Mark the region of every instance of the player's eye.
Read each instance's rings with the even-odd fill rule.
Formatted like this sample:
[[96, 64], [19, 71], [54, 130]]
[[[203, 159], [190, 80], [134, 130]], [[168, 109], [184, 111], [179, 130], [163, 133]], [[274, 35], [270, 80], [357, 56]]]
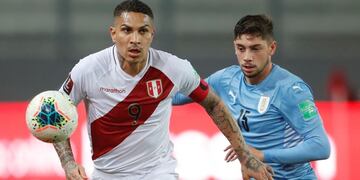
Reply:
[[127, 34], [131, 32], [131, 29], [128, 27], [122, 27], [120, 30], [125, 33], [127, 33]]
[[238, 48], [237, 49], [241, 52], [245, 52], [245, 48], [243, 47], [238, 46]]
[[260, 45], [258, 45], [251, 47], [251, 50], [254, 51], [259, 51], [263, 49], [264, 48]]
[[150, 31], [146, 28], [143, 28], [139, 30], [140, 35], [141, 34], [144, 34]]

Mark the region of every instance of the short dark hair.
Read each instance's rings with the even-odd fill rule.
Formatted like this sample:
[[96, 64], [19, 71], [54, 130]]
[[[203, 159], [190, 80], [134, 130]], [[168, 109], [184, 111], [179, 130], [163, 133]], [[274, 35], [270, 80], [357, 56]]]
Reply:
[[136, 12], [141, 13], [147, 15], [153, 19], [154, 18], [153, 13], [150, 7], [146, 4], [138, 0], [126, 0], [116, 6], [113, 13], [114, 17], [121, 16], [122, 13], [125, 12]]
[[273, 24], [271, 19], [269, 16], [260, 14], [261, 15], [249, 15], [245, 16], [239, 20], [235, 26], [234, 31], [234, 39], [238, 38], [239, 37], [244, 34], [250, 34], [255, 36], [259, 36], [267, 40], [271, 40], [274, 38], [273, 31]]

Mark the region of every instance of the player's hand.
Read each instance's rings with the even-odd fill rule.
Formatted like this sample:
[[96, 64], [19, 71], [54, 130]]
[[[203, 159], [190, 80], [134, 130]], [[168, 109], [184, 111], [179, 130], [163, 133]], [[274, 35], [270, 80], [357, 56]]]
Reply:
[[224, 150], [226, 152], [227, 150], [227, 155], [226, 153], [224, 161], [225, 160], [227, 162], [233, 161], [239, 158], [238, 157], [238, 156], [234, 149], [233, 149], [231, 145], [227, 146]]
[[72, 162], [68, 162], [64, 167], [65, 172], [67, 180], [82, 180], [87, 179], [86, 172], [85, 174], [85, 169], [80, 165], [73, 161]]
[[256, 179], [257, 180], [273, 180], [272, 176], [274, 175], [273, 171], [271, 167], [263, 163], [253, 155], [250, 153], [244, 162], [241, 163], [241, 167], [242, 175], [244, 180], [249, 180], [251, 177]]
[[[235, 151], [230, 144], [229, 146], [224, 149], [225, 153], [227, 150], [227, 153], [225, 157], [225, 161], [228, 162], [233, 161], [237, 159], [238, 159], [237, 153]], [[259, 160], [263, 161], [264, 160], [264, 156], [262, 151], [256, 149], [248, 145], [247, 146], [250, 152], [251, 153], [256, 156]]]
[[247, 171], [246, 173], [242, 167], [241, 169], [242, 175], [242, 179], [245, 180], [250, 180], [250, 177], [248, 173], [247, 175]]
[[[250, 176], [246, 171], [244, 171], [243, 167], [241, 171], [242, 171], [242, 176], [243, 180], [250, 180], [251, 177]], [[271, 169], [268, 169], [269, 172], [272, 171], [271, 167], [269, 166], [266, 167]]]
[[[271, 167], [261, 162], [264, 158], [263, 152], [252, 147], [247, 145], [248, 150], [249, 149], [250, 153], [249, 157], [246, 163], [241, 165], [242, 171], [243, 179], [246, 180], [250, 179], [250, 177], [254, 177], [256, 179], [272, 179], [273, 171]], [[227, 150], [227, 153], [225, 157], [225, 161], [229, 162], [238, 159], [238, 156], [234, 149], [233, 149], [231, 145], [230, 145], [224, 149], [225, 153]]]

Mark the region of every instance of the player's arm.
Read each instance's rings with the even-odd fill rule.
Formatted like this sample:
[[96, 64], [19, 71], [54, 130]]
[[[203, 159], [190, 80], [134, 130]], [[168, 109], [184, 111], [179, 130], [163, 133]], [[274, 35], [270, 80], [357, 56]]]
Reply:
[[318, 127], [313, 129], [311, 133], [309, 133], [303, 143], [291, 148], [267, 150], [263, 151], [264, 161], [267, 162], [273, 162], [289, 164], [296, 163], [301, 163], [313, 161], [318, 160], [327, 159], [330, 154], [330, 146], [325, 132], [322, 127], [318, 126]]
[[225, 136], [229, 141], [237, 154], [242, 165], [242, 167], [249, 176], [258, 179], [272, 179], [272, 171], [270, 167], [264, 164], [260, 161], [252, 154], [251, 154], [246, 146], [244, 139], [242, 136], [239, 128], [233, 119], [230, 113], [227, 109], [225, 105], [220, 99], [217, 95], [210, 90], [204, 100], [199, 103], [205, 108], [207, 112], [219, 129]]
[[[69, 138], [68, 140], [56, 143], [52, 143], [55, 149], [61, 162], [61, 164], [65, 172], [67, 179], [75, 180], [76, 179], [87, 179], [84, 168], [80, 165], [75, 162], [71, 146]], [[75, 105], [76, 105], [82, 100], [85, 94], [82, 90], [81, 81], [82, 72], [87, 67], [78, 63], [72, 70], [68, 77], [62, 85], [59, 91], [67, 94]]]
[[[228, 153], [225, 155], [225, 159], [223, 159], [227, 162], [233, 161], [239, 158], [238, 157], [238, 156], [235, 151], [232, 147], [231, 145], [230, 145], [223, 150]], [[247, 147], [251, 153], [261, 161], [264, 161], [264, 153], [260, 150], [255, 149], [255, 148], [248, 145], [247, 146]]]
[[[204, 79], [204, 80], [213, 91], [215, 94], [219, 94], [218, 91], [218, 87], [221, 86], [220, 83], [224, 70], [222, 69], [210, 75], [208, 78]], [[182, 105], [192, 103], [194, 102], [190, 97], [186, 96], [180, 92], [179, 92], [173, 97], [172, 101], [172, 105], [176, 106], [178, 105]]]
[[66, 175], [66, 179], [74, 180], [79, 179], [87, 179], [86, 175], [85, 170], [82, 166], [79, 165], [75, 162], [69, 139], [67, 139], [67, 140], [53, 144], [56, 151], [58, 155], [61, 162], [61, 164], [64, 170]]
[[291, 163], [299, 163], [308, 162], [316, 160], [327, 159], [330, 154], [330, 146], [328, 138], [322, 123], [321, 117], [316, 107], [309, 87], [304, 83], [296, 83], [287, 90], [284, 94], [284, 100], [279, 108], [282, 113], [285, 120], [289, 122], [290, 126], [303, 138], [304, 141], [293, 147], [280, 149], [267, 150], [263, 151], [264, 155], [264, 162]]

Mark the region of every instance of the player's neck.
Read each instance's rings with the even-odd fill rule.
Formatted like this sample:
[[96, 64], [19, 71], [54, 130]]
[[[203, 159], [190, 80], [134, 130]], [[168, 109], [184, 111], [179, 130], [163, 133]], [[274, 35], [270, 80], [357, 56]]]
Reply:
[[148, 59], [148, 55], [146, 52], [145, 58], [141, 59], [137, 59], [127, 60], [119, 54], [118, 53], [118, 58], [120, 66], [121, 69], [127, 74], [133, 77], [140, 73], [145, 67], [147, 63]]
[[132, 62], [122, 61], [120, 63], [121, 69], [125, 72], [131, 76], [135, 76], [140, 73], [143, 68], [144, 68], [146, 64], [146, 60], [143, 60], [145, 61], [130, 63]]

